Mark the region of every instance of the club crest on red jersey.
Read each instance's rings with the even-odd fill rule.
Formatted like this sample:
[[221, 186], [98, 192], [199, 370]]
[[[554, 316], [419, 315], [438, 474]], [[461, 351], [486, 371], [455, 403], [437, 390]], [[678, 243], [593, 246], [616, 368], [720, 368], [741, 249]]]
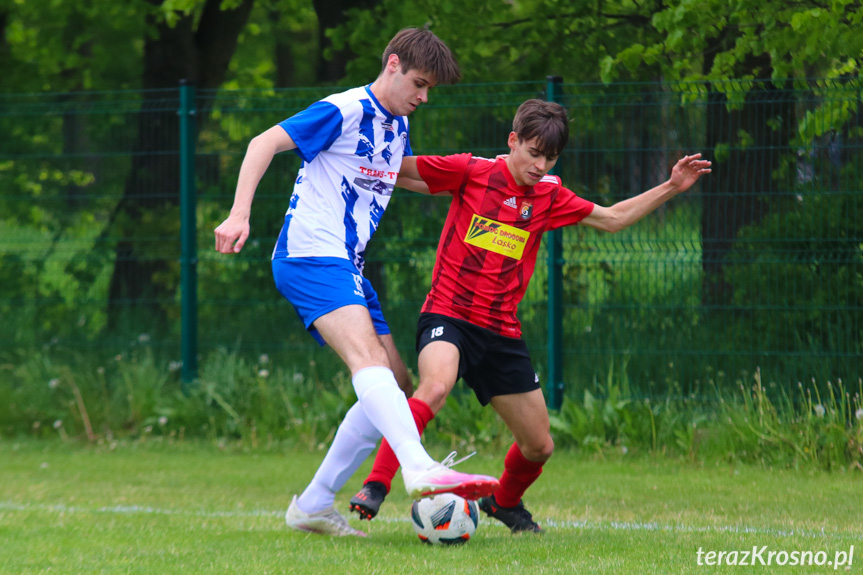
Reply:
[[532, 212], [532, 203], [528, 201], [523, 201], [521, 205], [520, 211], [520, 215], [523, 220], [527, 220], [531, 218]]

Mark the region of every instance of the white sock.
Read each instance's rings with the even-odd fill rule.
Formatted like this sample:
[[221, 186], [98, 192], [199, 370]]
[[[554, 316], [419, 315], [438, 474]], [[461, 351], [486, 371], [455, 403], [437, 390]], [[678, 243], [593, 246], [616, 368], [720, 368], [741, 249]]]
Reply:
[[393, 373], [388, 367], [366, 367], [353, 375], [353, 385], [365, 414], [378, 431], [386, 438], [403, 468], [410, 470], [424, 470], [435, 463], [423, 447], [405, 393], [399, 388]]
[[351, 407], [339, 427], [331, 445], [324, 459], [311, 482], [297, 500], [298, 507], [305, 513], [314, 513], [333, 506], [335, 495], [371, 453], [382, 436], [367, 418], [359, 402]]

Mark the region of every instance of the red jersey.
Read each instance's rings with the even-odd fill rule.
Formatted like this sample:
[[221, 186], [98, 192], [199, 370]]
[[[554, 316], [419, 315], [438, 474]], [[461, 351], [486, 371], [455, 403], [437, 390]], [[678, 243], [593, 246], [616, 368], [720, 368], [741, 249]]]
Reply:
[[505, 336], [520, 338], [521, 328], [516, 312], [534, 270], [542, 236], [545, 231], [577, 223], [592, 213], [594, 205], [563, 186], [557, 176], [546, 175], [536, 186], [518, 186], [503, 159], [492, 160], [461, 154], [448, 156], [417, 156], [418, 171], [433, 194], [448, 191], [454, 195], [439, 242], [430, 292], [421, 311], [435, 313], [467, 321]]

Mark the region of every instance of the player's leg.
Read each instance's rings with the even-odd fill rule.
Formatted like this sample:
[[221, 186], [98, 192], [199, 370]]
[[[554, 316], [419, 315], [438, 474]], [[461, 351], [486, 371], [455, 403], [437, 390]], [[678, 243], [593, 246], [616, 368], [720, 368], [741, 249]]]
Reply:
[[[421, 349], [418, 360], [420, 383], [414, 396], [408, 401], [420, 436], [429, 422], [443, 406], [447, 397], [458, 379], [459, 359], [459, 349], [452, 343], [442, 340], [429, 343]], [[371, 520], [378, 512], [391, 487], [391, 482], [399, 467], [399, 462], [387, 441], [383, 439], [371, 472], [365, 481], [363, 487], [350, 501], [350, 510], [358, 513], [361, 519]]]
[[418, 357], [418, 368], [420, 376], [420, 384], [414, 396], [425, 403], [435, 416], [443, 407], [447, 398], [453, 389], [459, 377], [460, 350], [457, 346], [447, 341], [433, 341], [423, 347]]
[[[333, 507], [335, 494], [373, 449], [382, 434], [369, 422], [360, 404], [355, 404], [349, 411], [337, 430], [333, 443], [311, 482], [299, 497], [294, 498], [286, 514], [286, 521], [289, 526], [300, 530], [333, 535], [365, 535], [349, 527], [348, 523]], [[292, 304], [305, 325], [322, 346], [325, 342], [314, 328], [314, 321], [335, 309], [347, 307], [349, 313], [365, 318], [365, 325], [371, 325], [362, 292], [358, 290], [356, 271], [349, 262], [335, 258], [277, 258], [272, 261], [274, 279], [278, 289]], [[366, 356], [353, 357], [350, 361], [386, 362], [386, 353], [380, 345], [377, 349], [365, 350]], [[373, 330], [370, 339], [376, 339]]]
[[[414, 389], [412, 379], [396, 347], [388, 325], [384, 319], [382, 310], [375, 291], [368, 280], [364, 278], [364, 291], [366, 295], [366, 302], [376, 330], [388, 356], [390, 364], [399, 386], [408, 398], [408, 402], [418, 429], [421, 436], [426, 423], [431, 417], [431, 413], [427, 410], [418, 409], [416, 402], [412, 397]], [[362, 490], [350, 499], [350, 510], [359, 512], [361, 519], [371, 519], [377, 512], [390, 489], [393, 474], [385, 476], [386, 484], [367, 479]], [[397, 458], [384, 439], [381, 445], [386, 446], [388, 457], [395, 461], [394, 466], [398, 468]], [[383, 478], [383, 472], [378, 472]]]
[[[349, 503], [350, 510], [358, 513], [361, 519], [370, 520], [375, 517], [391, 488], [391, 482], [399, 466], [397, 458], [387, 442], [383, 440], [375, 460], [372, 471], [365, 481], [361, 490], [352, 497]], [[425, 403], [412, 397], [414, 389], [412, 379], [394, 344], [392, 337], [388, 334], [380, 337], [389, 357], [392, 368], [401, 389], [405, 392], [418, 431], [421, 436], [425, 428], [434, 415]]]
[[554, 446], [549, 429], [549, 420], [542, 391], [537, 389], [527, 393], [496, 396], [492, 398], [492, 405], [513, 433], [515, 440], [505, 458], [504, 471], [500, 479], [501, 486], [495, 494], [480, 501], [480, 507], [486, 514], [503, 522], [514, 532], [530, 531], [541, 532], [540, 527], [525, 508], [522, 499], [525, 492], [540, 476], [543, 465], [553, 453]]
[[286, 514], [286, 523], [292, 528], [304, 531], [338, 536], [347, 535], [366, 536], [363, 532], [351, 528], [347, 520], [333, 508], [335, 495], [374, 449], [381, 436], [379, 431], [370, 423], [359, 403], [355, 403], [349, 410], [338, 428], [332, 444], [312, 480], [300, 496], [294, 498]]
[[[549, 418], [542, 390], [535, 390], [527, 393], [497, 396], [492, 398], [492, 405], [512, 432], [515, 440], [515, 446], [519, 454], [519, 458], [541, 467], [551, 456], [554, 450], [554, 444], [550, 432]], [[511, 493], [500, 491], [498, 500], [508, 497], [505, 502], [516, 502], [525, 491], [521, 489], [521, 493], [515, 491]]]
[[363, 278], [362, 289], [364, 294], [366, 305], [369, 311], [375, 330], [379, 337], [381, 343], [386, 351], [390, 367], [400, 388], [408, 398], [412, 397], [414, 389], [413, 380], [395, 344], [388, 324], [384, 316], [382, 308], [376, 292], [368, 278]]
[[[362, 488], [350, 499], [349, 506], [350, 510], [358, 513], [361, 519], [370, 520], [376, 516], [391, 488], [392, 480], [400, 466], [396, 456], [384, 438], [375, 458], [372, 470], [365, 480]], [[408, 401], [418, 432], [422, 435], [423, 431], [434, 415], [428, 405], [415, 397], [411, 397]]]
[[489, 344], [482, 363], [474, 367], [464, 376], [466, 381], [474, 390], [481, 403], [490, 403], [512, 431], [516, 441], [505, 458], [505, 470], [501, 478], [501, 487], [494, 495], [480, 500], [479, 506], [486, 514], [503, 522], [514, 532], [523, 531], [542, 532], [521, 501], [523, 493], [540, 475], [543, 463], [551, 456], [553, 446], [548, 415], [538, 378], [531, 363], [527, 346], [523, 340], [504, 337], [496, 334]]
[[386, 351], [390, 366], [393, 372], [399, 387], [409, 399], [413, 396], [414, 390], [413, 380], [398, 350], [395, 345], [392, 335], [388, 333], [379, 336], [381, 343]]
[[[352, 529], [344, 518], [333, 507], [335, 495], [374, 449], [381, 436], [380, 432], [369, 420], [360, 402], [356, 402], [350, 409], [340, 424], [330, 447], [311, 481], [303, 492], [293, 500], [286, 514], [286, 523], [294, 529], [330, 535], [365, 535], [362, 532]], [[326, 315], [362, 328], [348, 331], [345, 338], [364, 337], [362, 326], [366, 327], [369, 333], [365, 337], [377, 341], [367, 310], [361, 305], [348, 305]], [[348, 358], [340, 354], [349, 366], [366, 363], [387, 364], [386, 353], [382, 346], [376, 348], [357, 345], [353, 349], [349, 346]], [[327, 340], [328, 336], [326, 330], [318, 329], [319, 335]]]
[[[352, 529], [338, 512], [333, 510], [334, 496], [373, 450], [381, 435], [379, 428], [371, 422], [368, 412], [387, 413], [373, 403], [369, 407], [369, 399], [361, 387], [376, 384], [362, 378], [372, 373], [385, 382], [376, 385], [389, 390], [390, 396], [404, 395], [399, 388], [391, 371], [386, 368], [388, 364], [386, 352], [377, 335], [368, 312], [364, 306], [349, 305], [330, 312], [317, 319], [314, 324], [319, 334], [342, 358], [354, 374], [355, 389], [360, 400], [350, 409], [341, 423], [326, 455], [310, 483], [299, 497], [292, 502], [286, 515], [287, 524], [296, 529], [331, 535], [363, 535], [363, 533]], [[382, 395], [385, 400], [394, 399], [373, 389], [371, 395]], [[421, 447], [415, 425], [411, 422], [417, 443]], [[335, 332], [338, 325], [352, 327]], [[434, 461], [429, 456], [427, 467], [434, 466]], [[377, 346], [364, 344], [368, 341], [375, 342]], [[405, 437], [401, 431], [396, 431], [399, 437]], [[395, 409], [390, 401], [390, 413]], [[390, 429], [396, 429], [389, 420]]]
[[404, 393], [400, 388], [389, 365], [388, 355], [375, 330], [367, 308], [357, 305], [350, 305], [332, 311], [315, 320], [314, 325], [322, 337], [345, 362], [352, 375], [352, 383], [363, 411], [370, 422], [389, 442], [401, 462], [409, 469], [424, 470], [434, 465], [434, 461], [423, 448]]
[[[290, 301], [307, 328], [323, 346], [327, 338], [355, 376], [359, 372], [364, 373], [366, 381], [375, 372], [406, 401], [390, 370], [387, 352], [378, 337], [368, 310], [364, 281], [351, 262], [338, 258], [275, 258], [272, 263], [274, 279], [279, 292]], [[349, 413], [340, 426], [328, 453], [310, 485], [297, 500], [293, 501], [289, 510], [289, 525], [302, 529], [334, 534], [348, 532], [346, 521], [341, 521], [337, 512], [331, 511], [335, 493], [372, 450], [381, 433], [371, 422], [361, 401]], [[435, 465], [422, 448], [416, 436], [420, 459], [419, 466]], [[309, 516], [325, 515], [314, 529]], [[378, 369], [362, 370], [370, 366]]]
[[[384, 319], [376, 293], [368, 280], [362, 277], [349, 261], [336, 258], [319, 258], [305, 264], [307, 269], [293, 269], [304, 262], [283, 264], [289, 273], [276, 277], [278, 287], [294, 305], [303, 318], [307, 328], [315, 331], [344, 361], [351, 373], [353, 385], [364, 413], [374, 427], [390, 440], [403, 465], [411, 469], [424, 470], [436, 464], [420, 443], [405, 395], [400, 388], [390, 367], [389, 356], [379, 336], [389, 334], [389, 329]], [[306, 284], [301, 291], [295, 284]]]
[[[335, 495], [371, 452], [382, 435], [371, 424], [362, 412], [358, 402], [349, 411], [339, 427], [332, 444], [311, 482], [296, 501], [296, 510], [309, 509], [329, 510], [333, 506]], [[374, 327], [387, 354], [400, 388], [408, 394], [412, 394], [413, 390], [412, 380], [394, 344], [393, 339], [379, 306], [376, 296], [372, 299], [367, 296], [367, 302]], [[335, 531], [335, 535], [363, 533], [352, 529], [337, 513], [335, 519], [329, 516], [309, 519], [305, 517], [294, 518], [294, 522], [307, 530], [314, 530], [309, 526], [319, 526], [318, 532]], [[370, 288], [367, 292], [375, 294]]]
[[386, 351], [378, 338], [368, 308], [350, 305], [332, 311], [315, 319], [314, 325], [324, 339], [342, 358], [351, 370], [353, 385], [366, 416], [388, 441], [403, 469], [402, 473], [406, 489], [413, 498], [420, 498], [443, 492], [454, 492], [468, 498], [478, 498], [494, 492], [498, 485], [497, 479], [489, 476], [466, 474], [454, 471], [434, 461], [423, 447], [405, 394], [400, 390], [394, 376], [387, 363]]

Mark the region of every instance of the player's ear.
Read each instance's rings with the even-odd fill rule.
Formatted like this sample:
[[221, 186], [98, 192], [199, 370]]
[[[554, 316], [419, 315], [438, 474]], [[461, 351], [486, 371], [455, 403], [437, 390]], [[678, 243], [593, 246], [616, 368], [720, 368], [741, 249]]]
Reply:
[[398, 71], [400, 66], [400, 60], [397, 54], [390, 54], [388, 58], [386, 67], [389, 71], [394, 72]]
[[516, 132], [510, 132], [508, 139], [508, 147], [513, 151], [518, 144], [519, 140], [518, 136]]

